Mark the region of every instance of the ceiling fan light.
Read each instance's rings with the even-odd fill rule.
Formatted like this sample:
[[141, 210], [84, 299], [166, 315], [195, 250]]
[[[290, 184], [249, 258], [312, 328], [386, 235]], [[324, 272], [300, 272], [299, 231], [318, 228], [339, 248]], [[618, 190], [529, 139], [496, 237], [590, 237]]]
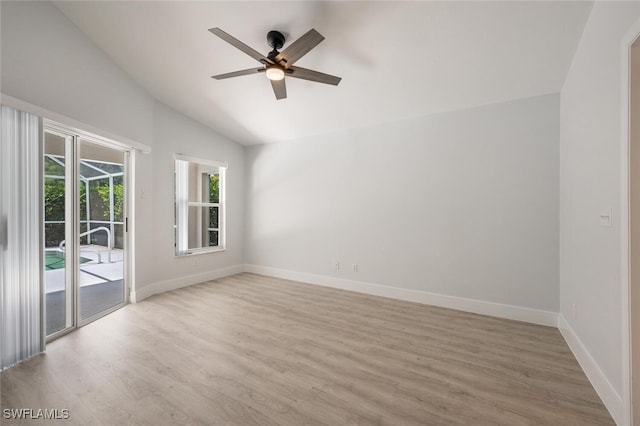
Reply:
[[284, 70], [278, 67], [272, 66], [273, 67], [268, 67], [266, 70], [266, 74], [267, 78], [273, 81], [278, 81], [283, 79], [285, 75]]

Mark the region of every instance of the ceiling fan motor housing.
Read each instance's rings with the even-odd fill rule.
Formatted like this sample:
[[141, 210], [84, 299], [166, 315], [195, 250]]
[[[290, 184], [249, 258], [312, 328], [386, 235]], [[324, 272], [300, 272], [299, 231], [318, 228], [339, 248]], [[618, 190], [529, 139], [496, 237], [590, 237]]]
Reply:
[[273, 30], [268, 32], [267, 37], [268, 44], [276, 51], [280, 49], [281, 49], [284, 44], [285, 40], [285, 37], [281, 32]]

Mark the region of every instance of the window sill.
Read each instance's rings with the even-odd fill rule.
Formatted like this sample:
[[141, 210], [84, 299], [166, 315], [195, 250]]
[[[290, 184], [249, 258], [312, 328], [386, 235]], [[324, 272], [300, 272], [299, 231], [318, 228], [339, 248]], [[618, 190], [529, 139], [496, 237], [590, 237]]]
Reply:
[[205, 248], [195, 249], [190, 249], [187, 253], [183, 254], [176, 254], [175, 257], [186, 257], [194, 255], [198, 255], [211, 253], [220, 252], [226, 251], [226, 247], [210, 247]]

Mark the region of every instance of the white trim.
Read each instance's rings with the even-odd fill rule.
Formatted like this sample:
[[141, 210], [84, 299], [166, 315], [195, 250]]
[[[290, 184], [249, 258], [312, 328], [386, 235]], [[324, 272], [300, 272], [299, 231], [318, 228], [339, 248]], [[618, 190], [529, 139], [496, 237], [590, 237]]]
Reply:
[[245, 272], [297, 281], [312, 284], [390, 298], [442, 307], [502, 318], [555, 327], [557, 326], [557, 313], [548, 311], [471, 299], [414, 290], [326, 276], [248, 264], [245, 267]]
[[622, 377], [622, 416], [617, 419], [619, 425], [632, 425], [633, 405], [631, 392], [632, 384], [631, 380], [632, 366], [630, 316], [631, 303], [630, 294], [630, 250], [629, 246], [630, 216], [629, 212], [630, 206], [629, 181], [630, 177], [629, 160], [630, 138], [629, 130], [630, 98], [629, 94], [630, 84], [630, 52], [631, 46], [640, 35], [640, 19], [637, 19], [622, 40], [621, 47], [621, 110], [620, 189], [621, 198], [620, 237], [621, 258], [620, 262], [621, 274], [621, 323], [622, 345], [621, 349], [622, 355], [621, 363]]
[[123, 220], [125, 220], [127, 250], [125, 252], [127, 259], [125, 264], [127, 267], [127, 282], [124, 283], [129, 287], [128, 296], [128, 301], [131, 302], [131, 294], [135, 294], [135, 289], [137, 288], [136, 279], [136, 234], [135, 230], [136, 216], [136, 156], [137, 154], [135, 150], [128, 151], [127, 170], [126, 177], [128, 181], [125, 185], [126, 195], [126, 214]]
[[188, 201], [187, 204], [188, 207], [220, 207], [220, 203], [197, 202], [194, 202]]
[[221, 167], [218, 172], [219, 176], [219, 199], [218, 220], [218, 243], [220, 247], [225, 248], [226, 246], [227, 235], [226, 231], [227, 227], [226, 220], [226, 192], [227, 192], [226, 188], [227, 184], [226, 175], [227, 167]]
[[558, 318], [558, 328], [585, 374], [608, 410], [616, 424], [622, 425], [624, 416], [623, 402], [622, 397], [618, 394], [587, 349], [565, 319], [563, 315], [559, 313]]
[[[8, 95], [0, 93], [0, 103], [7, 106], [42, 117], [43, 119], [58, 123], [63, 125], [65, 130], [69, 130], [83, 138], [89, 135], [94, 141], [104, 139], [111, 145], [115, 145], [125, 149], [136, 149], [144, 153], [151, 153], [151, 147], [143, 143], [118, 135], [113, 134], [104, 130], [91, 126], [61, 114], [56, 113], [41, 107]], [[53, 123], [47, 123], [50, 127]]]
[[197, 248], [188, 249], [188, 251], [183, 254], [179, 255], [180, 256], [176, 255], [178, 257], [197, 255], [204, 254], [219, 252], [226, 251], [226, 247], [219, 245], [218, 246], [214, 246]]
[[229, 163], [225, 161], [223, 162], [199, 158], [176, 153], [174, 156], [176, 160], [188, 161], [189, 162], [201, 164], [216, 167], [222, 167], [227, 168]]
[[137, 303], [155, 294], [173, 290], [192, 285], [229, 276], [244, 272], [244, 265], [237, 265], [224, 268], [172, 279], [153, 283], [142, 287], [131, 292], [131, 303]]
[[189, 185], [189, 161], [175, 158], [175, 206], [176, 210], [175, 217], [175, 225], [176, 255], [185, 255], [188, 251], [188, 207]]

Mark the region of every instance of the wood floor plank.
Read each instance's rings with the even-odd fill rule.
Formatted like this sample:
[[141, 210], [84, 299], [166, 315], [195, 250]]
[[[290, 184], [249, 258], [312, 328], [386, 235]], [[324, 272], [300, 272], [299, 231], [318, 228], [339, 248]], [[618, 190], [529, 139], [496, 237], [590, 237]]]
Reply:
[[[250, 274], [241, 274], [154, 296], [138, 304], [131, 305], [49, 344], [46, 353], [1, 373], [1, 408], [69, 408], [69, 424], [99, 425], [138, 424], [336, 425], [341, 424], [435, 425], [612, 425], [613, 421], [574, 358], [557, 329]], [[3, 420], [4, 424], [43, 424], [36, 421]]]

